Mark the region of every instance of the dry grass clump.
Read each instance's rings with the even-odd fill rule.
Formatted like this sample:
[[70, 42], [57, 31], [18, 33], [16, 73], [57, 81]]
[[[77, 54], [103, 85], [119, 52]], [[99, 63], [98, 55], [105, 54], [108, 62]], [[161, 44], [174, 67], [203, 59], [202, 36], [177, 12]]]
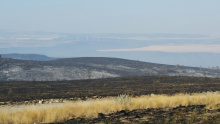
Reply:
[[148, 95], [137, 97], [130, 97], [126, 95], [121, 95], [117, 97], [111, 97], [99, 99], [93, 99], [85, 101], [80, 101], [70, 102], [59, 104], [51, 104], [41, 105], [23, 106], [19, 109], [13, 111], [13, 107], [0, 108], [0, 123], [13, 123], [17, 124], [24, 123], [47, 122], [45, 123], [63, 121], [75, 117], [97, 117], [98, 113], [107, 113], [114, 112], [127, 109], [130, 110], [136, 109], [157, 108], [172, 107], [194, 105], [199, 105], [203, 104], [213, 108], [220, 105], [220, 92], [206, 92], [204, 93], [185, 94], [167, 95]]

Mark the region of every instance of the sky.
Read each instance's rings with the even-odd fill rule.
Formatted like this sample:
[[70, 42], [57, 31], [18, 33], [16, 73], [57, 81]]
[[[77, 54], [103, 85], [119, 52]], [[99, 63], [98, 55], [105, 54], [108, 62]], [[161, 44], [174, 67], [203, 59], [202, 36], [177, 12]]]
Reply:
[[[205, 53], [214, 60], [212, 66], [219, 65], [220, 61], [215, 61], [215, 57], [220, 55], [220, 4], [220, 0], [0, 0], [0, 54], [14, 53], [35, 54], [42, 54], [53, 57], [114, 57], [162, 63], [166, 60], [166, 64], [177, 64], [183, 62], [182, 64], [195, 66], [199, 65], [195, 62], [205, 61], [206, 56], [203, 55], [203, 61], [198, 58], [202, 58], [200, 54]], [[179, 55], [184, 59], [175, 60]], [[208, 61], [202, 65], [209, 66]], [[165, 52], [158, 54], [153, 52]], [[196, 60], [191, 62], [192, 58]], [[186, 57], [190, 55], [190, 59]]]
[[217, 12], [220, 12], [220, 0], [9, 0], [0, 0], [0, 29], [4, 30], [23, 31], [40, 31], [66, 33], [176, 33], [199, 34], [220, 34], [220, 14]]

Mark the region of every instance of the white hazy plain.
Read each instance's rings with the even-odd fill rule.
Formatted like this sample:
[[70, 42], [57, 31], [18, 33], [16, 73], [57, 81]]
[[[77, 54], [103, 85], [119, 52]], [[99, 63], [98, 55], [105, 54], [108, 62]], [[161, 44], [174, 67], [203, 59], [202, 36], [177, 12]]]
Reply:
[[130, 51], [128, 52], [135, 51], [152, 51], [169, 52], [177, 52], [181, 53], [190, 52], [201, 52], [216, 53], [220, 53], [220, 44], [211, 45], [197, 44], [190, 44], [186, 45], [172, 45], [150, 46], [138, 48], [122, 49], [113, 49], [99, 50], [97, 51], [104, 52], [123, 52]]

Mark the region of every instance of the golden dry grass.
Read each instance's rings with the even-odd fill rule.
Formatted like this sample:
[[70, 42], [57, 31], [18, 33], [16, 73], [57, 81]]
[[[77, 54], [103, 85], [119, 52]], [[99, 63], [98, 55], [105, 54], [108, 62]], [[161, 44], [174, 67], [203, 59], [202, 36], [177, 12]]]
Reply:
[[165, 95], [148, 95], [137, 97], [132, 97], [125, 103], [119, 101], [112, 97], [82, 101], [69, 102], [60, 104], [35, 105], [27, 106], [23, 106], [18, 109], [14, 107], [6, 107], [0, 108], [0, 122], [5, 124], [9, 123], [13, 123], [17, 124], [24, 123], [47, 122], [46, 123], [50, 122], [54, 122], [63, 121], [69, 119], [73, 117], [97, 117], [98, 113], [107, 113], [114, 112], [127, 109], [130, 110], [136, 109], [157, 108], [172, 107], [194, 105], [199, 105], [203, 104], [213, 108], [220, 104], [220, 92], [206, 92], [204, 93], [185, 94]]

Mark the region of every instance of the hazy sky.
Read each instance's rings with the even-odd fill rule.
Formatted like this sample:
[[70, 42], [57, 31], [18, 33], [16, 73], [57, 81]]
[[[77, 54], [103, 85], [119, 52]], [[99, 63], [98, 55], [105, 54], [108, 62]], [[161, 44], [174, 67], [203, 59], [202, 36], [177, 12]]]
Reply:
[[0, 0], [0, 54], [11, 53], [21, 53], [30, 54], [28, 53], [42, 54], [54, 57], [113, 57], [130, 59], [151, 62], [171, 64], [180, 64], [192, 66], [219, 66], [220, 59], [216, 60], [220, 54], [220, 0]]
[[29, 31], [41, 31], [67, 33], [182, 33], [205, 34], [220, 34], [220, 6], [220, 0], [0, 0], [0, 30]]

